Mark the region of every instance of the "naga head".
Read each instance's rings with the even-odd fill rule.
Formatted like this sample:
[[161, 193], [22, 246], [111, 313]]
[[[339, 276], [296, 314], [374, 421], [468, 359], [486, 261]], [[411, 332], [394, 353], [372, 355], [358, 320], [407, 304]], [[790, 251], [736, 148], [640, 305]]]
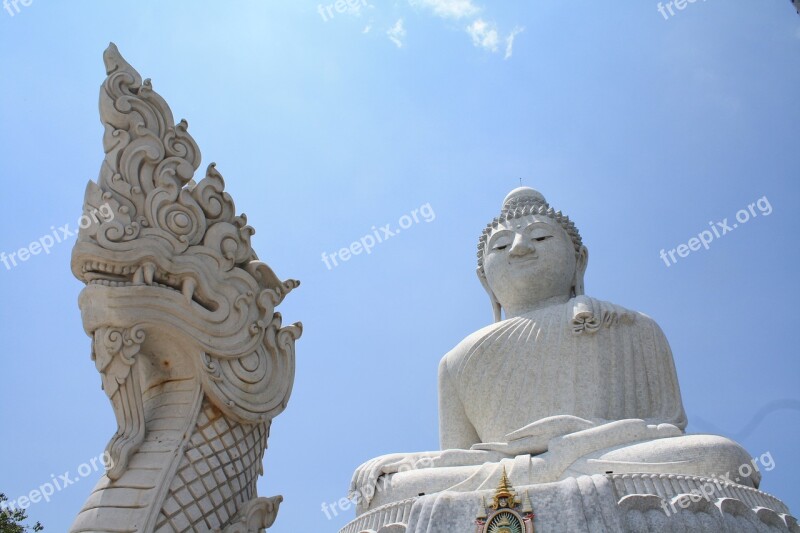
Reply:
[[[192, 179], [200, 163], [200, 153], [183, 120], [176, 125], [168, 105], [111, 44], [104, 54], [107, 76], [99, 94], [105, 156], [97, 182], [89, 182], [85, 192], [84, 214], [104, 214], [97, 224], [82, 227], [72, 253], [72, 272], [85, 286], [79, 300], [85, 330], [93, 339], [93, 355], [121, 427], [110, 446], [117, 471], [108, 471], [111, 478], [120, 474], [128, 457], [146, 432], [147, 414], [142, 412], [141, 394], [169, 380], [195, 379], [204, 394], [228, 416], [243, 423], [268, 422], [286, 407], [294, 377], [294, 342], [303, 331], [300, 323], [281, 328], [281, 316], [274, 309], [299, 282], [279, 280], [267, 264], [259, 260], [249, 241], [253, 231], [243, 214], [239, 215], [218, 171], [212, 163], [198, 182]], [[122, 385], [136, 388], [114, 401]], [[143, 361], [138, 370], [130, 371], [136, 358]], [[133, 386], [130, 373], [138, 374]]]

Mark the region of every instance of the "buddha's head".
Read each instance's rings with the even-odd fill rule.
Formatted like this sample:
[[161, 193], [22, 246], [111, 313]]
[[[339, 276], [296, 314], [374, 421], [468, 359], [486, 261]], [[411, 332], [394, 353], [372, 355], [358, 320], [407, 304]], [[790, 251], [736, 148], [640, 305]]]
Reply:
[[578, 230], [568, 217], [550, 207], [541, 193], [529, 187], [521, 187], [514, 190], [505, 198], [500, 215], [487, 225], [479, 239], [478, 252], [478, 277], [491, 298], [495, 321], [502, 320], [502, 309], [506, 309], [506, 315], [517, 314], [529, 309], [534, 309], [550, 301], [566, 301], [570, 298], [584, 293], [584, 276], [588, 261], [588, 250], [583, 244]]

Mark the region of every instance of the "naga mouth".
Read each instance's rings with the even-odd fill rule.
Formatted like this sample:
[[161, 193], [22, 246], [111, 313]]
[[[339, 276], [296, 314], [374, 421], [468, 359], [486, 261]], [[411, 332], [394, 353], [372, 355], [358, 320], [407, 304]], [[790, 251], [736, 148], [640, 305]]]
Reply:
[[101, 285], [111, 287], [144, 286], [157, 287], [174, 291], [180, 292], [188, 303], [194, 302], [209, 311], [214, 312], [218, 307], [216, 303], [204, 297], [197, 292], [197, 279], [189, 274], [178, 275], [172, 274], [159, 269], [154, 262], [149, 261], [136, 265], [117, 265], [96, 261], [85, 262], [82, 268], [83, 277], [87, 285]]

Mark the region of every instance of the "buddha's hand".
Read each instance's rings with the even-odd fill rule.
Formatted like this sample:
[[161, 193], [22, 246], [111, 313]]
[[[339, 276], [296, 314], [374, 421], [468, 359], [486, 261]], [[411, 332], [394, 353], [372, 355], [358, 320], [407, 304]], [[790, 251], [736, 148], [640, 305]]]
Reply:
[[505, 442], [480, 443], [472, 446], [472, 450], [482, 450], [499, 452], [509, 456], [514, 456], [527, 454], [536, 455], [547, 452], [549, 441], [554, 438], [588, 429], [595, 426], [593, 422], [581, 418], [568, 415], [560, 415], [541, 419], [506, 435]]
[[386, 481], [379, 488], [378, 483], [379, 478], [400, 472], [434, 467], [443, 452], [436, 452], [404, 453], [390, 454], [378, 457], [366, 462], [357, 468], [353, 475], [350, 486], [349, 497], [359, 502], [362, 498], [367, 506], [371, 502], [376, 492], [384, 489]]
[[372, 501], [375, 493], [385, 489], [387, 484], [392, 484], [388, 476], [401, 472], [420, 469], [479, 465], [489, 462], [497, 462], [508, 456], [494, 451], [486, 451], [453, 449], [441, 451], [384, 455], [363, 464], [355, 471], [350, 486], [349, 497], [367, 505]]

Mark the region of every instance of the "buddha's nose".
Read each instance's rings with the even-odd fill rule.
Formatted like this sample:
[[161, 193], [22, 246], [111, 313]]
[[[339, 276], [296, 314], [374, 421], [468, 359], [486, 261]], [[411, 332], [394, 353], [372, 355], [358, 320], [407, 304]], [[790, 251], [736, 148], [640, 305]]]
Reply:
[[527, 238], [521, 234], [517, 234], [514, 239], [509, 255], [513, 257], [521, 257], [535, 252], [535, 248], [532, 242]]

